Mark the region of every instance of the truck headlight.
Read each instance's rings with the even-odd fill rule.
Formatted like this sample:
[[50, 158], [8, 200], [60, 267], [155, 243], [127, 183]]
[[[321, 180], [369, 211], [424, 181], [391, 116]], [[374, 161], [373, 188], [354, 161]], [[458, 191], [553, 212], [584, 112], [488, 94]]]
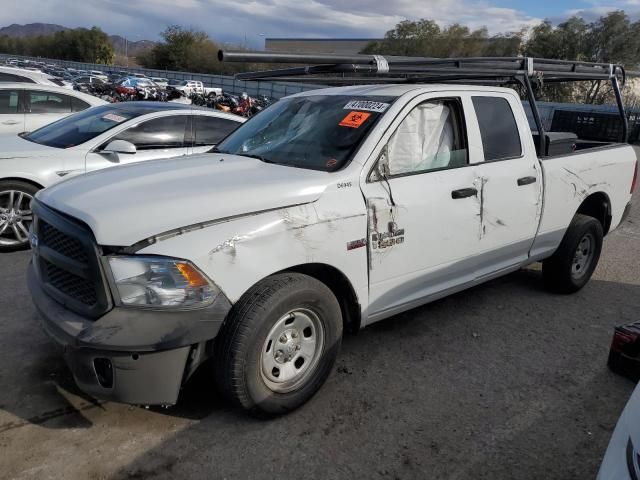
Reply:
[[192, 264], [185, 260], [165, 257], [145, 256], [115, 256], [108, 259], [114, 282], [117, 288], [121, 303], [126, 306], [177, 307], [192, 307], [205, 306], [213, 302], [220, 291], [211, 281]]

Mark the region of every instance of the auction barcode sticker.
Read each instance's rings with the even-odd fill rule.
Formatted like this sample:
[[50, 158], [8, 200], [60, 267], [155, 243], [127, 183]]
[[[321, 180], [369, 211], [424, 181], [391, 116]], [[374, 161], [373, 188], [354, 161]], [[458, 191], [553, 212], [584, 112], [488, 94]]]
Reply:
[[126, 120], [127, 120], [127, 118], [116, 114], [110, 113], [109, 113], [102, 116], [102, 119], [120, 123]]
[[385, 111], [391, 104], [385, 103], [366, 100], [352, 100], [345, 105], [343, 109], [352, 110], [360, 110], [376, 112], [381, 113]]

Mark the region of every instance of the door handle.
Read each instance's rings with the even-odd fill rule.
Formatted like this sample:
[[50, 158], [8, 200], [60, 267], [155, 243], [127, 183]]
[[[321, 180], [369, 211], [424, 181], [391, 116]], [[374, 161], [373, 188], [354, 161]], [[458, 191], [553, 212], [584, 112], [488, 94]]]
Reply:
[[21, 122], [18, 121], [8, 120], [4, 122], [3, 123], [3, 124], [8, 125], [15, 125]]
[[460, 199], [475, 196], [477, 195], [478, 191], [476, 188], [464, 188], [456, 190], [455, 190], [451, 192], [451, 195], [452, 199]]
[[517, 181], [517, 185], [520, 186], [528, 185], [536, 182], [537, 181], [536, 177], [532, 176], [526, 176], [528, 177], [523, 177], [518, 179]]

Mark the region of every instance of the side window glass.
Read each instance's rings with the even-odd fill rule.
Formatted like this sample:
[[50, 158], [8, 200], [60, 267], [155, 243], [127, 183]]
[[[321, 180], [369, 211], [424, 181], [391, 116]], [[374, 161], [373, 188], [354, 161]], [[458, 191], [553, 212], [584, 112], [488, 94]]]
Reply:
[[520, 134], [511, 107], [505, 98], [474, 96], [472, 100], [479, 125], [483, 148], [485, 161], [491, 161], [519, 157], [522, 153]]
[[196, 115], [194, 118], [194, 146], [206, 146], [218, 144], [225, 137], [239, 126], [241, 122], [238, 122], [226, 119], [206, 116], [202, 115]]
[[163, 117], [143, 122], [120, 133], [110, 140], [125, 140], [134, 144], [138, 150], [143, 150], [173, 148], [179, 148], [184, 146], [186, 115], [179, 115], [175, 116]]
[[29, 112], [34, 114], [41, 113], [71, 113], [71, 98], [65, 95], [62, 95], [49, 92], [37, 91], [27, 91], [28, 95], [30, 107]]
[[0, 90], [0, 114], [14, 114], [18, 113], [19, 107], [19, 92], [16, 90]]
[[388, 166], [390, 176], [426, 172], [431, 170], [463, 166], [467, 164], [467, 147], [460, 100], [451, 100], [427, 101], [415, 107], [405, 118], [391, 137], [387, 145]]
[[71, 101], [72, 109], [73, 112], [77, 112], [82, 111], [88, 108], [89, 108], [90, 105], [82, 100], [72, 97]]

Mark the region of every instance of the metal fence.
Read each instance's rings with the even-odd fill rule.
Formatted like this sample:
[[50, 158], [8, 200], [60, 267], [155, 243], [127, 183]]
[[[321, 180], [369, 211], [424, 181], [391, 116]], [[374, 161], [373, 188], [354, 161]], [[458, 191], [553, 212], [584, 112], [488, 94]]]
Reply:
[[160, 77], [172, 80], [192, 80], [201, 81], [207, 87], [220, 87], [226, 92], [234, 94], [240, 94], [244, 92], [251, 96], [265, 95], [271, 98], [278, 99], [295, 93], [326, 87], [322, 85], [301, 84], [288, 82], [252, 81], [238, 80], [231, 76], [194, 73], [133, 67], [87, 63], [41, 58], [4, 54], [0, 54], [0, 61], [12, 58], [24, 60], [39, 61], [84, 70], [99, 70], [106, 73], [114, 73], [125, 71], [132, 73], [141, 73], [149, 77]]

